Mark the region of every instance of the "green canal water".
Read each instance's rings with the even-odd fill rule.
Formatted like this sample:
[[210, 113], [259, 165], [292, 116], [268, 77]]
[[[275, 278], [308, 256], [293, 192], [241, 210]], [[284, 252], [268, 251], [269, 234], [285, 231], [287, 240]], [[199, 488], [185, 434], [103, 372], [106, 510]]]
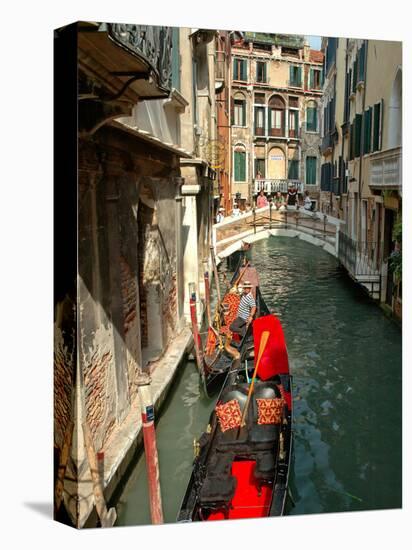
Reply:
[[[401, 391], [401, 331], [345, 274], [336, 260], [321, 249], [296, 239], [284, 238], [271, 238], [254, 244], [249, 256], [259, 273], [262, 293], [269, 307], [281, 320], [286, 336], [293, 380], [294, 402], [294, 450], [290, 486], [294, 504], [288, 507], [289, 515], [397, 508], [402, 506], [401, 451], [402, 414]], [[194, 363], [188, 362], [181, 370], [157, 425], [160, 472], [165, 521], [174, 523], [190, 475], [193, 456], [193, 440], [203, 431], [214, 403], [203, 395]], [[144, 455], [141, 455], [117, 505], [118, 515], [117, 525], [150, 524]]]

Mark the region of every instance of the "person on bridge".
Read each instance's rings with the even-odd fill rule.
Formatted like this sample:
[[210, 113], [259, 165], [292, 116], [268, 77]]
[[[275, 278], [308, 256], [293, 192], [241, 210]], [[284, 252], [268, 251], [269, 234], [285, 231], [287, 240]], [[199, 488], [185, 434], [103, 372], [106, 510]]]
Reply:
[[312, 202], [309, 195], [309, 191], [306, 190], [305, 192], [304, 205], [304, 209], [308, 211], [312, 211]]
[[235, 319], [229, 327], [231, 331], [237, 333], [242, 337], [246, 334], [247, 329], [250, 323], [251, 323], [256, 312], [256, 302], [254, 297], [251, 291], [252, 289], [252, 284], [248, 281], [244, 281], [243, 286], [243, 290], [241, 299], [239, 305], [237, 315]]
[[257, 208], [261, 208], [267, 206], [268, 206], [268, 201], [265, 195], [264, 194], [263, 190], [261, 190], [257, 198]]

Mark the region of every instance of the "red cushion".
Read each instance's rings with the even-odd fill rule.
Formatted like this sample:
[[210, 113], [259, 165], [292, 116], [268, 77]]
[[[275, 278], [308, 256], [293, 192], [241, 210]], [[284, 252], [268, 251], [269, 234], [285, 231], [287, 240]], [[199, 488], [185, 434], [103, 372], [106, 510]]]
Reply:
[[226, 403], [217, 405], [215, 409], [222, 432], [240, 426], [241, 420], [241, 411], [239, 403], [236, 399], [232, 399]]
[[258, 406], [258, 425], [267, 424], [280, 424], [282, 420], [282, 415], [284, 400], [280, 398], [266, 399], [261, 398], [256, 399]]

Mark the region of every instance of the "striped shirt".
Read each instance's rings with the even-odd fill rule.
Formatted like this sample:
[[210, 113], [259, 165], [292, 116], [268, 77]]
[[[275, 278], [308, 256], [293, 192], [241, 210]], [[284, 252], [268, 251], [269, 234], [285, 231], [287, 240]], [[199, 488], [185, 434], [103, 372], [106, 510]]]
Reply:
[[247, 293], [249, 294], [243, 295], [242, 295], [239, 306], [238, 311], [238, 317], [239, 317], [245, 320], [249, 317], [251, 309], [254, 307], [256, 307], [256, 303], [254, 298], [251, 292]]

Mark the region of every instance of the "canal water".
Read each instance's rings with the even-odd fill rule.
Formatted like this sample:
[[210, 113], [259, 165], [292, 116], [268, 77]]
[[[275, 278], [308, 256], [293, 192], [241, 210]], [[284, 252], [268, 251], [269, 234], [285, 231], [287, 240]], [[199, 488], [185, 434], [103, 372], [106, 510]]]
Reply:
[[[294, 450], [290, 486], [292, 499], [287, 509], [290, 515], [397, 508], [401, 506], [401, 430], [402, 411], [401, 394], [401, 331], [347, 276], [336, 260], [321, 249], [297, 239], [272, 237], [254, 244], [249, 254], [253, 264], [258, 269], [262, 293], [270, 309], [280, 318], [285, 332], [293, 378], [294, 404]], [[194, 363], [188, 362], [182, 369], [157, 426], [161, 482], [165, 521], [174, 523], [190, 475], [193, 456], [193, 439], [199, 436], [206, 426], [213, 402], [204, 397]], [[144, 456], [142, 454], [118, 503], [118, 525], [150, 524]]]

